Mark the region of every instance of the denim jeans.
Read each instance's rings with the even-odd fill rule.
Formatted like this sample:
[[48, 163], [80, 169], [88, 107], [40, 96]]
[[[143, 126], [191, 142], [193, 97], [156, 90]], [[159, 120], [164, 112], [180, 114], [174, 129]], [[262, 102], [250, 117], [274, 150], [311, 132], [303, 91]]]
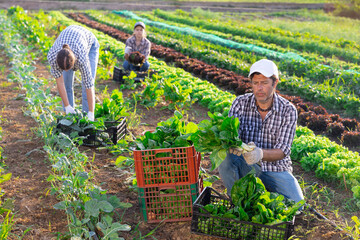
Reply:
[[227, 190], [229, 196], [231, 193], [231, 189], [235, 181], [243, 177], [253, 168], [254, 168], [256, 172], [256, 176], [260, 178], [268, 191], [272, 192], [276, 192], [285, 196], [286, 198], [291, 199], [297, 202], [304, 199], [303, 194], [297, 179], [293, 176], [291, 172], [286, 171], [280, 172], [262, 172], [260, 166], [256, 164], [249, 166], [246, 162], [243, 157], [228, 153], [225, 159], [219, 167], [219, 172], [222, 180]]
[[[74, 71], [71, 69], [66, 71], [64, 70], [63, 72], [63, 76], [65, 88], [66, 90], [69, 103], [72, 107], [76, 107], [74, 105], [74, 94], [73, 90], [74, 76]], [[100, 46], [98, 41], [96, 40], [91, 47], [89, 53], [89, 57], [92, 79], [94, 85], [95, 80], [97, 67], [99, 56], [99, 48]], [[89, 109], [87, 98], [86, 90], [83, 84], [82, 85], [82, 111], [88, 113]]]
[[123, 64], [123, 66], [124, 70], [131, 71], [139, 71], [143, 72], [148, 70], [150, 66], [150, 63], [147, 61], [145, 61], [143, 65], [141, 67], [137, 66], [135, 66], [132, 64], [130, 64], [126, 59]]

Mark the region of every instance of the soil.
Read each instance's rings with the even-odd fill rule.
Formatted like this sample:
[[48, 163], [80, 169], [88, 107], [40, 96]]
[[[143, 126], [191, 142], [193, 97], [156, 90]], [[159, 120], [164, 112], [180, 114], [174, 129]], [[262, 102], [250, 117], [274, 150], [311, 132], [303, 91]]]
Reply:
[[[68, 220], [63, 211], [53, 209], [53, 205], [58, 202], [56, 196], [50, 195], [51, 185], [46, 180], [51, 172], [51, 166], [43, 149], [43, 141], [36, 131], [37, 124], [31, 117], [24, 114], [26, 106], [21, 94], [25, 94], [16, 83], [10, 83], [5, 79], [9, 72], [9, 65], [7, 57], [1, 51], [0, 58], [2, 65], [7, 66], [1, 76], [0, 82], [1, 86], [0, 121], [3, 133], [3, 137], [0, 143], [3, 150], [5, 169], [13, 174], [11, 180], [1, 185], [5, 193], [4, 197], [13, 199], [16, 224], [13, 229], [11, 239], [17, 239], [25, 233], [23, 239], [66, 239]], [[111, 194], [117, 195], [121, 201], [130, 203], [134, 206], [125, 211], [119, 211], [116, 220], [128, 224], [132, 227], [132, 231], [120, 234], [126, 239], [149, 239], [153, 237], [160, 240], [178, 240], [197, 239], [214, 240], [219, 238], [197, 235], [190, 232], [190, 221], [172, 223], [150, 224], [143, 221], [138, 204], [138, 196], [131, 183], [133, 174], [127, 169], [115, 168], [113, 155], [104, 149], [95, 149], [80, 147], [90, 157], [95, 156], [93, 169], [96, 183]], [[339, 189], [336, 185], [323, 182], [316, 178], [312, 174], [304, 172], [298, 164], [294, 163], [295, 175], [306, 183], [305, 192], [309, 204], [315, 207], [323, 215], [339, 226], [345, 226], [345, 221], [350, 222], [350, 217], [355, 215], [359, 216], [360, 212], [351, 212], [344, 209], [344, 202], [351, 197], [350, 191]], [[300, 239], [335, 239], [346, 239], [345, 233], [336, 229], [330, 222], [319, 219], [312, 211], [306, 209], [301, 215], [296, 217], [295, 226], [295, 238]], [[153, 109], [147, 109], [137, 105], [137, 112], [141, 119], [142, 125], [135, 129], [130, 129], [131, 133], [135, 136], [146, 130], [153, 130], [158, 122], [170, 118], [174, 113], [167, 109], [162, 109], [163, 104]], [[195, 104], [189, 112], [189, 120], [197, 122], [207, 117], [207, 110]], [[36, 76], [51, 79], [47, 66], [38, 61], [34, 72]], [[103, 89], [106, 84], [110, 92], [114, 89], [119, 87], [118, 83], [108, 80], [97, 84], [97, 89]], [[220, 179], [212, 187], [223, 193], [224, 187]], [[203, 156], [202, 167], [209, 169], [210, 164], [207, 156]], [[313, 192], [321, 192], [328, 191], [329, 200]], [[133, 91], [123, 90], [124, 95], [129, 96]], [[56, 92], [53, 84], [52, 91]], [[215, 171], [210, 174], [219, 174]], [[151, 236], [145, 237], [149, 232]]]

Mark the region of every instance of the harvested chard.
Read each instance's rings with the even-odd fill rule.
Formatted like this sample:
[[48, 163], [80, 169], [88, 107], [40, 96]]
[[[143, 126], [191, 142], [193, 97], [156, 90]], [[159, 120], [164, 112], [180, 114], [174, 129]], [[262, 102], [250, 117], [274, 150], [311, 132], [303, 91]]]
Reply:
[[239, 119], [237, 118], [225, 116], [219, 113], [211, 114], [213, 113], [208, 112], [208, 116], [210, 117], [210, 120], [206, 119], [202, 121], [198, 124], [199, 129], [190, 138], [194, 144], [196, 151], [206, 153], [211, 153], [210, 158], [212, 165], [212, 170], [216, 169], [222, 162], [225, 158], [228, 150], [231, 149], [235, 149], [243, 153], [246, 152], [252, 151], [255, 147], [242, 142], [238, 135], [239, 123]]

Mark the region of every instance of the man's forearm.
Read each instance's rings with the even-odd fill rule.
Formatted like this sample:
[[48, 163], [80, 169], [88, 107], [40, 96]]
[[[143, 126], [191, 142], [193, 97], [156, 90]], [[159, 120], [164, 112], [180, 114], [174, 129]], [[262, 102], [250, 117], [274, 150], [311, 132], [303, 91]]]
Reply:
[[285, 156], [285, 155], [281, 149], [262, 149], [263, 151], [263, 157], [262, 161], [274, 162], [275, 161], [281, 160], [286, 157]]
[[57, 87], [59, 94], [62, 100], [65, 107], [69, 105], [69, 103], [68, 99], [67, 94], [64, 83], [63, 76], [60, 77], [56, 79]]
[[95, 104], [95, 96], [94, 87], [90, 87], [92, 88], [86, 89], [87, 98], [89, 109], [90, 112], [94, 112]]

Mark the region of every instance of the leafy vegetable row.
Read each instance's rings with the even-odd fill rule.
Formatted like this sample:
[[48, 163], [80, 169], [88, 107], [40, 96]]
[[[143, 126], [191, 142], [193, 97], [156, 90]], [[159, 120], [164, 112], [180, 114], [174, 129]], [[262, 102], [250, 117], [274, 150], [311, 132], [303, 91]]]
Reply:
[[277, 44], [285, 48], [290, 45], [293, 48], [300, 51], [317, 52], [325, 56], [330, 57], [335, 56], [340, 57], [349, 62], [358, 63], [360, 62], [360, 53], [358, 44], [343, 39], [343, 44], [338, 44], [337, 46], [324, 42], [320, 42], [319, 39], [314, 40], [312, 39], [307, 39], [305, 36], [301, 38], [297, 37], [291, 37], [295, 33], [289, 32], [286, 34], [279, 34], [279, 32], [286, 33], [283, 30], [271, 28], [270, 29], [257, 26], [247, 27], [241, 26], [237, 27], [239, 24], [225, 24], [222, 22], [216, 22], [211, 19], [207, 19], [203, 20], [199, 19], [195, 19], [192, 17], [183, 16], [160, 10], [154, 10], [156, 15], [166, 19], [181, 23], [184, 23], [191, 26], [196, 26], [217, 31], [230, 33], [234, 35], [244, 36], [255, 39], [262, 39], [264, 42]]
[[[115, 208], [127, 208], [132, 205], [123, 203], [115, 196], [106, 195], [106, 192], [91, 182], [93, 178], [93, 173], [88, 170], [89, 159], [85, 154], [80, 152], [75, 143], [65, 135], [54, 135], [54, 114], [56, 111], [55, 106], [59, 105], [59, 98], [53, 97], [48, 87], [49, 83], [47, 79], [37, 79], [33, 72], [34, 68], [28, 64], [33, 62], [28, 60], [29, 50], [21, 41], [19, 31], [13, 27], [6, 30], [12, 31], [6, 43], [9, 54], [12, 58], [12, 78], [20, 83], [26, 90], [26, 99], [29, 104], [27, 106], [28, 110], [38, 124], [38, 132], [43, 137], [45, 145], [44, 148], [53, 167], [53, 173], [48, 177], [48, 181], [52, 184], [51, 194], [57, 194], [62, 201], [54, 206], [57, 209], [65, 210], [68, 215], [70, 234], [72, 238], [90, 238], [90, 234], [94, 234], [95, 228], [103, 233], [106, 239], [119, 239], [118, 235], [118, 231], [130, 231], [130, 226], [117, 222], [113, 222], [112, 216]], [[57, 21], [39, 13], [37, 20], [33, 19], [25, 13], [23, 9], [18, 7], [9, 9], [9, 13], [13, 16], [11, 18], [16, 24], [18, 29], [21, 29], [22, 33], [26, 32], [33, 25], [40, 27], [32, 29], [38, 33], [46, 36], [44, 25], [36, 25], [38, 21], [45, 22], [52, 20]], [[29, 41], [36, 44], [36, 40], [30, 38]], [[52, 41], [49, 37], [48, 41]]]
[[[360, 99], [353, 94], [345, 93], [349, 91], [342, 86], [342, 85], [335, 88], [331, 85], [337, 83], [335, 79], [328, 80], [321, 84], [313, 84], [306, 79], [293, 77], [285, 77], [279, 85], [279, 88], [304, 96], [309, 100], [320, 103], [329, 108], [341, 109], [345, 109], [350, 116], [359, 116]], [[219, 54], [215, 51], [209, 51], [207, 45], [196, 40], [196, 39], [191, 43], [178, 40], [173, 44], [170, 43], [175, 40], [172, 38], [165, 38], [164, 40], [158, 41], [166, 33], [163, 29], [161, 34], [156, 34], [152, 39], [163, 45], [176, 48], [176, 50], [184, 52], [193, 57], [197, 57], [207, 62], [221, 66], [233, 71], [239, 72], [247, 76], [250, 65], [228, 55]], [[94, 11], [88, 11], [87, 13], [96, 20], [103, 23], [109, 24], [112, 26], [128, 32], [132, 31], [132, 26], [135, 21], [125, 20], [119, 17], [115, 17], [109, 14], [104, 15]], [[148, 27], [146, 31], [150, 32], [149, 37], [153, 35], [156, 28]], [[253, 55], [252, 57], [253, 61], [257, 60]], [[181, 35], [176, 37], [180, 39]], [[249, 58], [245, 61], [251, 61]], [[194, 40], [189, 37], [190, 41]], [[227, 51], [225, 47], [223, 51]]]
[[[187, 25], [184, 23], [180, 23], [174, 20], [160, 17], [156, 13], [160, 11], [158, 9], [151, 13], [141, 13], [140, 16], [149, 19], [153, 21], [158, 21], [170, 24], [176, 26], [185, 28], [191, 26], [192, 29], [217, 36], [226, 39], [230, 39], [236, 42], [240, 43], [253, 45], [266, 49], [285, 54], [287, 53], [291, 55], [292, 53], [294, 56], [298, 55], [311, 62], [315, 62], [321, 64], [329, 65], [333, 68], [341, 70], [346, 69], [351, 71], [355, 71], [360, 72], [360, 67], [355, 63], [344, 61], [342, 59], [325, 57], [320, 55], [316, 52], [307, 52], [301, 51], [294, 49], [289, 45], [285, 47], [280, 46], [273, 43], [268, 43], [264, 42], [261, 38], [257, 39], [249, 38], [245, 36], [239, 35], [234, 35], [228, 32], [223, 32], [192, 25]], [[265, 54], [265, 52], [261, 53], [260, 51], [261, 56]], [[176, 12], [181, 12], [181, 10], [177, 10]], [[169, 15], [169, 12], [164, 13]], [[269, 57], [275, 57], [270, 55]]]
[[146, 24], [152, 25], [158, 28], [163, 28], [168, 30], [177, 32], [184, 35], [190, 35], [204, 41], [227, 47], [232, 48], [260, 56], [264, 56], [270, 59], [278, 61], [279, 69], [286, 72], [290, 76], [294, 74], [299, 77], [305, 77], [315, 82], [321, 82], [329, 79], [333, 79], [333, 82], [342, 85], [344, 89], [348, 89], [347, 93], [352, 91], [359, 96], [360, 93], [360, 88], [358, 85], [358, 79], [360, 76], [360, 72], [341, 70], [343, 69], [334, 69], [331, 67], [321, 64], [316, 61], [307, 61], [299, 56], [291, 52], [281, 53], [263, 48], [262, 49], [255, 45], [248, 45], [239, 43], [223, 38], [221, 38], [212, 34], [208, 34], [188, 28], [175, 26], [162, 22], [153, 21], [140, 17], [129, 11], [114, 12], [137, 20], [145, 21]]

